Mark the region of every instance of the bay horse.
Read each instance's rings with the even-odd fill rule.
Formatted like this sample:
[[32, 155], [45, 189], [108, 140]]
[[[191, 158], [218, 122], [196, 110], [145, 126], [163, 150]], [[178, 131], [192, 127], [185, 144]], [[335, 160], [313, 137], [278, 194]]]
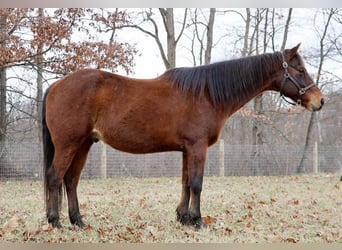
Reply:
[[299, 45], [281, 52], [269, 53], [194, 67], [170, 69], [155, 79], [134, 79], [95, 69], [84, 69], [68, 75], [52, 84], [45, 93], [43, 103], [43, 114], [44, 182], [47, 220], [54, 227], [61, 227], [59, 212], [63, 182], [67, 193], [69, 217], [71, 223], [81, 227], [85, 225], [81, 218], [77, 194], [77, 186], [89, 151], [93, 143], [101, 140], [115, 149], [136, 154], [169, 151], [182, 151], [182, 189], [180, 202], [176, 210], [177, 219], [180, 223], [197, 227], [206, 226], [201, 217], [200, 200], [207, 149], [217, 141], [224, 125], [228, 118], [250, 100], [264, 91], [276, 91], [311, 111], [320, 110], [324, 103], [323, 95], [307, 72], [302, 58], [298, 52]]

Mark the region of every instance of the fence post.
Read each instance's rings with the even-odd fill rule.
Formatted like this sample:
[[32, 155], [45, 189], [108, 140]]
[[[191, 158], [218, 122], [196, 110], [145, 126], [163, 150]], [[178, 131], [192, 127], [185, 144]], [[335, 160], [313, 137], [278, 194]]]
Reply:
[[106, 179], [107, 177], [107, 152], [106, 147], [107, 147], [105, 143], [101, 141], [101, 162], [100, 171], [101, 177], [102, 179]]
[[313, 151], [313, 173], [316, 174], [318, 173], [318, 146], [317, 141], [314, 142]]
[[225, 173], [224, 175], [224, 141], [225, 140], [221, 139], [219, 141], [219, 173], [220, 177], [224, 177]]

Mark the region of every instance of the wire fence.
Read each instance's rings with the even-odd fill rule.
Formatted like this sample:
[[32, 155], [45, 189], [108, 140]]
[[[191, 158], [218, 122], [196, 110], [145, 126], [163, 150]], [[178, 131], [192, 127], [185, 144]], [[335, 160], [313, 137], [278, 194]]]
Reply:
[[[233, 145], [225, 144], [223, 153], [219, 143], [209, 148], [207, 155], [205, 170], [205, 176], [217, 176], [222, 175], [222, 170], [224, 176], [247, 176], [292, 175], [298, 172], [298, 166], [303, 156], [304, 150], [303, 146], [285, 145]], [[82, 173], [82, 177], [87, 179], [107, 177], [107, 178], [135, 176], [136, 177], [181, 176], [182, 168], [182, 152], [169, 152], [150, 154], [143, 154], [139, 155], [124, 153], [113, 149], [107, 146], [103, 147], [101, 143], [94, 144], [89, 153], [86, 165]], [[24, 143], [9, 143], [0, 147], [0, 181], [17, 180], [41, 180], [43, 169], [43, 158], [41, 145], [37, 143], [22, 142]], [[313, 168], [315, 157], [317, 157], [318, 167], [318, 172], [339, 172], [342, 168], [342, 146], [318, 146], [318, 151], [316, 156], [312, 147], [306, 152], [303, 164], [303, 172], [308, 173], [314, 172]], [[223, 163], [223, 170], [219, 168]]]

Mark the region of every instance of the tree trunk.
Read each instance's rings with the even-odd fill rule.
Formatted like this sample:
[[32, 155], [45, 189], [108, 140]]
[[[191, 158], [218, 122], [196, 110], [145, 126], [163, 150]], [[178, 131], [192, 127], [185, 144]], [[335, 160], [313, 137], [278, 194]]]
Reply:
[[7, 128], [7, 121], [6, 116], [7, 118], [6, 105], [6, 99], [7, 101], [6, 94], [6, 69], [4, 68], [0, 68], [0, 145], [5, 141], [5, 137]]
[[[37, 86], [36, 101], [37, 115], [38, 139], [39, 145], [41, 144], [42, 140], [42, 132], [41, 134], [42, 128], [42, 108], [43, 88], [43, 61], [44, 59], [42, 54], [43, 50], [43, 44], [41, 43], [38, 45], [37, 52], [36, 62], [37, 66]], [[42, 22], [44, 17], [43, 8], [39, 8], [38, 13], [39, 18], [39, 22]]]
[[[334, 14], [334, 10], [332, 9], [331, 8], [326, 22], [324, 28], [323, 32], [320, 39], [320, 58], [316, 80], [316, 83], [319, 84], [322, 71], [323, 65], [325, 58], [327, 55], [327, 53], [324, 53], [324, 42], [327, 35], [328, 28], [330, 24], [330, 22]], [[304, 160], [306, 157], [310, 143], [310, 139], [313, 135], [314, 122], [319, 123], [318, 118], [316, 113], [311, 113], [311, 114], [307, 131], [306, 136], [303, 155], [297, 169], [297, 172], [300, 173], [302, 172], [304, 168], [303, 166]]]
[[210, 12], [209, 19], [207, 27], [207, 41], [205, 53], [205, 59], [204, 63], [208, 65], [211, 61], [211, 53], [213, 45], [213, 30], [215, 18], [216, 9], [214, 8], [210, 8]]
[[[6, 95], [7, 95], [6, 91], [7, 87], [6, 80], [7, 82], [6, 75], [6, 68], [4, 67], [0, 67], [0, 145], [4, 142], [7, 128], [7, 121], [6, 116], [7, 118], [6, 104], [7, 100]], [[6, 17], [0, 17], [0, 34], [4, 34], [6, 33], [1, 31], [5, 29], [6, 21]], [[0, 38], [0, 42], [1, 40], [0, 46], [5, 46], [5, 38], [1, 37]]]
[[247, 56], [248, 44], [249, 38], [249, 34], [251, 19], [251, 13], [249, 8], [246, 8], [246, 15], [245, 30], [244, 39], [244, 43], [242, 51], [242, 55], [243, 57]]
[[176, 64], [176, 43], [175, 34], [174, 21], [173, 8], [166, 8], [168, 9], [163, 9], [160, 11], [164, 22], [166, 33], [167, 31], [167, 53], [168, 65], [166, 65], [166, 69], [174, 68]]
[[311, 112], [313, 113], [310, 114], [310, 118], [308, 126], [307, 131], [304, 148], [304, 151], [299, 164], [297, 168], [297, 173], [303, 173], [304, 171], [304, 161], [307, 157], [307, 155], [309, 151], [309, 146], [311, 141], [310, 139], [312, 136], [313, 132], [314, 122], [316, 114], [316, 113]]
[[292, 8], [289, 8], [288, 16], [287, 19], [286, 24], [284, 30], [283, 41], [281, 47], [281, 51], [284, 51], [286, 45], [287, 39], [289, 28], [290, 23], [292, 15]]

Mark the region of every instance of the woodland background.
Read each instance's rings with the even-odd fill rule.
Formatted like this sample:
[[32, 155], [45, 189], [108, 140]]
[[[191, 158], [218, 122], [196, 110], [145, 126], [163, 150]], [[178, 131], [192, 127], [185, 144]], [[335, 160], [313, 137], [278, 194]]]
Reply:
[[[73, 9], [40, 9], [0, 9], [0, 179], [41, 179], [41, 109], [43, 92], [53, 81], [79, 69], [87, 67], [98, 68], [135, 77], [136, 63], [140, 58], [146, 58], [144, 46], [153, 46], [155, 53], [150, 57], [156, 57], [155, 62], [147, 67], [146, 71], [151, 70], [152, 77], [154, 65], [162, 65], [163, 70], [184, 65], [184, 57], [188, 66], [212, 63], [214, 57], [226, 60], [234, 58], [282, 50], [303, 42], [300, 51], [310, 72], [326, 96], [328, 101], [320, 112], [310, 113], [299, 107], [288, 106], [276, 93], [266, 93], [256, 98], [231, 117], [225, 126], [222, 136], [225, 143], [225, 175], [273, 175], [312, 172], [312, 149], [317, 142], [319, 155], [319, 171], [336, 172], [342, 168], [341, 142], [342, 138], [341, 122], [342, 78], [342, 9], [279, 9], [269, 8], [225, 9]], [[138, 156], [121, 153], [107, 148], [108, 176], [180, 176], [180, 153], [166, 153]], [[92, 149], [83, 177], [91, 178], [100, 176], [98, 166], [101, 161], [101, 145], [97, 144]], [[218, 175], [218, 150], [216, 145], [209, 151], [206, 170], [208, 175]], [[313, 36], [306, 36], [304, 26]], [[126, 38], [133, 35], [137, 37], [135, 41]], [[229, 24], [224, 20], [233, 20]]]

